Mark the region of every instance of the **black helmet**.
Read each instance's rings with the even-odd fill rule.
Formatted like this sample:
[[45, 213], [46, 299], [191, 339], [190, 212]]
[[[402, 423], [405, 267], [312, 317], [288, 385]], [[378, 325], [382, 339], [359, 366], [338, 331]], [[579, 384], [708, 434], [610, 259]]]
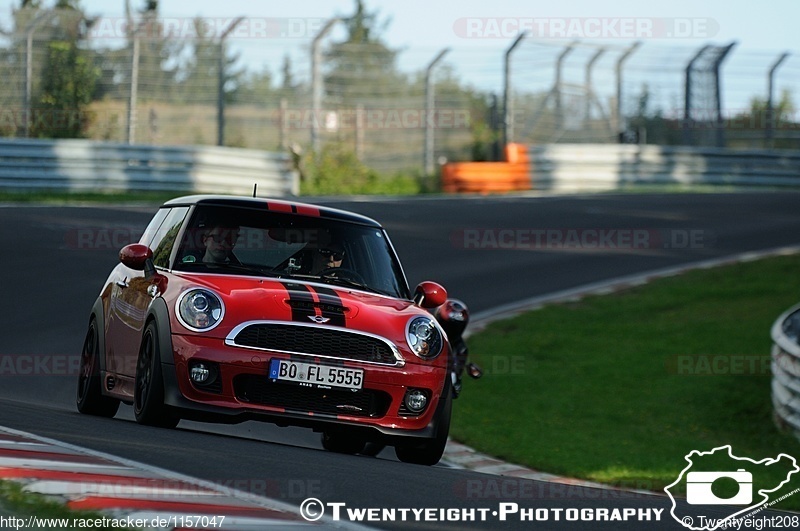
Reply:
[[435, 310], [435, 316], [449, 337], [460, 336], [464, 332], [469, 320], [469, 312], [467, 306], [461, 301], [457, 299], [447, 299], [444, 303]]

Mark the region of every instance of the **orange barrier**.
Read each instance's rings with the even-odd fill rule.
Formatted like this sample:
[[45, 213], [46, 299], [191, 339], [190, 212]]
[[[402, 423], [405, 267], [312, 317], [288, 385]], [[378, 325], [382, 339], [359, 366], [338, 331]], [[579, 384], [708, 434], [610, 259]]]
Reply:
[[442, 190], [451, 193], [490, 193], [507, 192], [531, 189], [530, 160], [525, 145], [519, 144], [507, 144], [505, 152], [506, 162], [483, 162], [449, 163], [442, 166]]

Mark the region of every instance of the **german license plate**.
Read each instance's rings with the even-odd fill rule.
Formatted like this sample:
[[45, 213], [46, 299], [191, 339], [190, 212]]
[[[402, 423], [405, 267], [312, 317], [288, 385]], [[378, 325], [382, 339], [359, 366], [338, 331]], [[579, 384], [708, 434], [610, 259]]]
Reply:
[[311, 387], [322, 388], [337, 387], [351, 389], [361, 389], [363, 385], [363, 370], [331, 366], [277, 359], [271, 359], [269, 377], [273, 380], [292, 382]]

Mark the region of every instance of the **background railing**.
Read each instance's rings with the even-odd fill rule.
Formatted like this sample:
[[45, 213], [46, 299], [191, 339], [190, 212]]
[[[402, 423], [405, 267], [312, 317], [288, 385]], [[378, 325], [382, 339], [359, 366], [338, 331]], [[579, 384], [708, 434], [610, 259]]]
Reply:
[[[164, 146], [132, 145], [81, 140], [14, 140], [0, 140], [0, 188], [21, 190], [122, 191], [174, 191], [251, 194], [255, 183], [261, 196], [282, 196], [299, 193], [299, 177], [289, 154], [212, 146]], [[778, 188], [800, 188], [800, 153], [790, 151], [648, 146], [601, 144], [554, 144], [528, 147], [529, 179], [531, 189], [565, 192], [609, 190], [638, 185], [691, 184]], [[500, 180], [500, 170], [494, 170]]]
[[772, 399], [776, 423], [782, 428], [790, 429], [800, 439], [800, 305], [792, 308], [779, 317], [773, 326], [772, 331], [773, 346], [771, 355], [772, 379]]
[[784, 150], [740, 150], [675, 146], [592, 144], [549, 144], [528, 146], [532, 188], [539, 190], [566, 191], [587, 191], [608, 190], [644, 184], [666, 185], [720, 185], [781, 188], [800, 187], [800, 152]]
[[175, 191], [251, 195], [257, 183], [259, 196], [283, 196], [298, 193], [298, 177], [293, 169], [288, 154], [209, 146], [194, 146], [160, 147], [104, 143], [85, 140], [0, 140], [0, 189], [86, 191], [101, 192], [124, 191]]

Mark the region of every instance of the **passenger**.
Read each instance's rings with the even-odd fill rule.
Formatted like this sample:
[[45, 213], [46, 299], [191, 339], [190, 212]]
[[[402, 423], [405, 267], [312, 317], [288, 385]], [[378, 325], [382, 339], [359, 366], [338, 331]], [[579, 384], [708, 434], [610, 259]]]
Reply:
[[207, 263], [216, 263], [220, 264], [224, 263], [237, 264], [241, 263], [233, 253], [233, 250], [237, 242], [239, 235], [239, 226], [230, 227], [219, 224], [209, 225], [209, 228], [203, 232], [202, 240], [205, 251], [201, 261]]

